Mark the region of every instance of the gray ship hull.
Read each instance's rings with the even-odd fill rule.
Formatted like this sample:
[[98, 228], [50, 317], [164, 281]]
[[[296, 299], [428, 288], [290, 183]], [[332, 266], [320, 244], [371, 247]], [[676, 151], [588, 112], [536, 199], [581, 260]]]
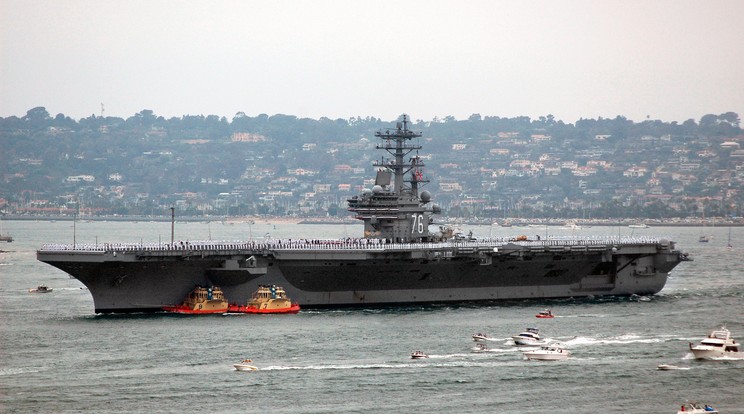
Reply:
[[38, 259], [62, 270], [81, 281], [92, 293], [96, 313], [158, 311], [164, 306], [178, 305], [195, 286], [219, 286], [231, 303], [244, 304], [259, 285], [274, 284], [283, 286], [290, 298], [305, 308], [356, 306], [388, 306], [392, 305], [619, 295], [651, 295], [664, 288], [669, 271], [686, 258], [668, 241], [607, 240], [590, 242], [583, 240], [539, 242], [495, 242], [431, 243], [364, 246], [335, 244], [305, 246], [202, 243], [196, 242], [185, 248], [126, 246], [84, 249], [68, 247], [43, 248], [37, 252]]

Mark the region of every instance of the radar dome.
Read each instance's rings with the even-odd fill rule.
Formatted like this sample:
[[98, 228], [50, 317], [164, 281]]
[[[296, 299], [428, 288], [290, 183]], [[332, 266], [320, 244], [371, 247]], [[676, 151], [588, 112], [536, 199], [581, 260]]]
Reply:
[[368, 188], [364, 188], [362, 191], [363, 196], [364, 195], [367, 195], [372, 194], [372, 190]]
[[425, 203], [428, 203], [431, 199], [431, 194], [427, 191], [422, 191], [420, 195], [420, 200]]
[[435, 204], [435, 205], [432, 206], [432, 212], [435, 214], [440, 214], [441, 212], [441, 207]]
[[383, 190], [381, 186], [380, 185], [376, 185], [372, 187], [372, 192], [376, 194], [382, 192]]

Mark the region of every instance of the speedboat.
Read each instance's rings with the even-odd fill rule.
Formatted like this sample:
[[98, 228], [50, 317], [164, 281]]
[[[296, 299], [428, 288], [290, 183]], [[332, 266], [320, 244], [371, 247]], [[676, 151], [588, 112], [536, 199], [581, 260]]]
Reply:
[[45, 285], [40, 285], [36, 287], [38, 288], [28, 289], [29, 293], [49, 293], [53, 291], [53, 289], [51, 288], [49, 288]]
[[681, 405], [681, 407], [677, 414], [699, 413], [712, 414], [718, 414], [718, 411], [711, 406], [710, 405], [697, 402], [688, 402]]
[[413, 353], [412, 351], [411, 358], [413, 359], [417, 359], [428, 358], [428, 355], [426, 354], [422, 351], [414, 351]]
[[574, 221], [569, 221], [565, 223], [563, 227], [561, 227], [562, 229], [577, 230], [582, 228], [579, 224]]
[[687, 367], [681, 367], [676, 365], [666, 364], [659, 364], [657, 367], [658, 370], [668, 371], [671, 370], [688, 370], [691, 368]]
[[487, 345], [483, 343], [477, 343], [472, 349], [473, 352], [486, 352], [489, 350]]
[[548, 309], [544, 309], [546, 310], [541, 311], [537, 314], [536, 315], [537, 318], [554, 318], [555, 316], [556, 315], [552, 314], [552, 311]]
[[247, 359], [245, 359], [239, 363], [235, 364], [233, 364], [233, 367], [238, 371], [255, 371], [259, 369], [255, 366], [251, 365], [252, 361], [253, 360]]
[[644, 223], [639, 223], [641, 224], [632, 224], [628, 226], [629, 228], [638, 229], [646, 229], [651, 227]]
[[538, 346], [545, 345], [545, 343], [540, 336], [538, 328], [526, 328], [526, 330], [518, 335], [512, 337], [515, 345], [526, 346]]
[[696, 359], [705, 359], [723, 357], [727, 357], [739, 359], [744, 358], [744, 352], [740, 352], [739, 344], [732, 338], [728, 329], [723, 327], [713, 331], [705, 338], [703, 338], [699, 344], [694, 346], [690, 342], [690, 349]]
[[571, 352], [557, 346], [544, 346], [539, 349], [527, 351], [524, 351], [523, 354], [527, 359], [534, 360], [564, 360], [568, 358]]
[[472, 336], [473, 340], [477, 342], [480, 341], [486, 341], [491, 339], [487, 334], [483, 333], [474, 333]]

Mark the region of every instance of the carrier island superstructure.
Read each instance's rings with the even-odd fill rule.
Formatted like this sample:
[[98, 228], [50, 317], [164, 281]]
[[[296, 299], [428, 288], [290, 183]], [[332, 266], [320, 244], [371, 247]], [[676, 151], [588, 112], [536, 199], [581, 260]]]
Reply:
[[388, 153], [374, 163], [377, 173], [374, 185], [348, 200], [349, 209], [364, 225], [363, 235], [355, 239], [318, 240], [309, 235], [300, 235], [289, 240], [240, 241], [233, 242], [193, 241], [186, 243], [104, 243], [94, 246], [47, 244], [37, 251], [37, 259], [56, 267], [81, 281], [91, 292], [96, 313], [160, 311], [164, 306], [178, 304], [196, 286], [219, 286], [230, 303], [244, 303], [260, 285], [280, 285], [303, 309], [329, 307], [386, 306], [456, 302], [484, 302], [512, 299], [536, 299], [614, 295], [647, 295], [659, 292], [665, 285], [669, 272], [688, 256], [675, 248], [674, 241], [658, 238], [547, 238], [531, 241], [524, 237], [485, 239], [457, 236], [443, 226], [432, 232], [434, 217], [441, 209], [432, 203], [430, 192], [420, 189], [428, 182], [417, 142], [422, 135], [409, 129], [408, 118], [404, 115], [395, 127], [375, 134], [379, 141], [377, 148]]

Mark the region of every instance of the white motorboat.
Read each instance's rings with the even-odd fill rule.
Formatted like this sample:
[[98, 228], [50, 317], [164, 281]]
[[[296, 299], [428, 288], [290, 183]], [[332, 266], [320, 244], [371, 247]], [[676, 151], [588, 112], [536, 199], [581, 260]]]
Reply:
[[540, 336], [538, 328], [526, 328], [526, 330], [518, 335], [512, 337], [515, 345], [526, 346], [541, 346], [546, 344]]
[[688, 402], [681, 405], [680, 409], [677, 414], [702, 413], [709, 414], [718, 414], [719, 412], [710, 405], [697, 402]]
[[252, 365], [252, 360], [248, 359], [246, 359], [237, 364], [233, 364], [233, 367], [238, 371], [255, 371], [259, 369], [256, 366]]
[[569, 221], [565, 223], [563, 227], [560, 228], [564, 229], [575, 230], [582, 229], [582, 226], [581, 226], [577, 223], [574, 221]]
[[492, 339], [486, 334], [484, 333], [474, 333], [472, 336], [473, 340], [477, 342], [480, 341], [487, 341]]
[[523, 354], [527, 359], [534, 360], [546, 360], [550, 361], [557, 360], [564, 360], [568, 358], [571, 352], [557, 346], [545, 346], [538, 349], [528, 351], [524, 351]]
[[417, 359], [428, 358], [428, 355], [426, 354], [422, 351], [414, 351], [413, 353], [412, 351], [411, 358], [413, 359]]
[[657, 367], [658, 370], [668, 371], [671, 370], [688, 370], [691, 368], [687, 367], [681, 367], [676, 365], [666, 364], [659, 364]]
[[48, 287], [45, 285], [39, 285], [37, 288], [29, 289], [29, 293], [49, 293], [53, 291], [53, 289]]
[[690, 342], [690, 349], [696, 359], [704, 359], [725, 357], [739, 359], [744, 359], [744, 352], [741, 352], [739, 345], [731, 336], [730, 331], [724, 327], [713, 331], [705, 338], [703, 338], [699, 344], [694, 346]]

